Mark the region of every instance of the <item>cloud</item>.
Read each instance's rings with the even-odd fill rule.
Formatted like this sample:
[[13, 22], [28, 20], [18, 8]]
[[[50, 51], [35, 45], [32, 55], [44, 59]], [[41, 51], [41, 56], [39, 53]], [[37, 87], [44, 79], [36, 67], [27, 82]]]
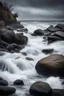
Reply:
[[52, 9], [45, 9], [44, 7], [44, 9], [32, 7], [27, 7], [15, 6], [14, 9], [15, 12], [18, 12], [19, 16], [19, 19], [23, 18], [21, 19], [23, 20], [27, 19], [34, 20], [42, 20], [46, 19], [44, 20], [48, 19], [46, 20], [51, 19], [60, 19], [60, 21], [63, 17], [64, 16], [62, 11], [61, 10], [57, 10], [56, 8], [56, 10]]
[[26, 19], [32, 19], [30, 20], [35, 19], [33, 20], [38, 19], [60, 19], [58, 20], [63, 19], [64, 19], [64, 0], [0, 0], [1, 1], [6, 1], [8, 3], [13, 5], [14, 7], [15, 5], [15, 11], [18, 12], [19, 16], [19, 18]]

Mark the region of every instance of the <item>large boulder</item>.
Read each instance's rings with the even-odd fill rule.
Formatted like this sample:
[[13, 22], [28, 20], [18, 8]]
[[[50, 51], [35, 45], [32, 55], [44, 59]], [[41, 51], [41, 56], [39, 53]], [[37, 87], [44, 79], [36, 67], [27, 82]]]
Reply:
[[58, 28], [62, 29], [60, 30], [64, 29], [64, 24], [59, 24], [54, 27]]
[[52, 89], [52, 95], [50, 96], [64, 96], [64, 89]]
[[61, 31], [59, 30], [61, 29], [54, 27], [53, 27], [53, 25], [50, 26], [46, 29], [51, 32]]
[[34, 96], [51, 96], [52, 90], [50, 86], [48, 86], [50, 85], [44, 82], [37, 82], [32, 85], [31, 86], [29, 90], [29, 93]]
[[0, 87], [0, 95], [3, 96], [8, 96], [14, 94], [16, 91], [17, 90], [13, 87], [1, 86]]
[[64, 39], [60, 38], [62, 37], [56, 36], [51, 35], [47, 37], [48, 41], [48, 43], [52, 43], [56, 41], [62, 41]]
[[56, 36], [62, 38], [64, 41], [64, 32], [58, 31], [54, 33], [51, 35]]
[[47, 76], [64, 76], [64, 56], [63, 55], [53, 54], [49, 56], [44, 58], [37, 62], [36, 67], [35, 65], [36, 70], [38, 73], [39, 74]]
[[12, 43], [13, 41], [13, 37], [14, 39], [15, 34], [12, 30], [8, 30], [8, 32], [5, 32], [1, 34], [1, 39], [4, 41], [8, 43]]
[[20, 34], [15, 34], [14, 43], [21, 45], [26, 45], [28, 41], [28, 38], [26, 36], [22, 36], [22, 34], [18, 33]]

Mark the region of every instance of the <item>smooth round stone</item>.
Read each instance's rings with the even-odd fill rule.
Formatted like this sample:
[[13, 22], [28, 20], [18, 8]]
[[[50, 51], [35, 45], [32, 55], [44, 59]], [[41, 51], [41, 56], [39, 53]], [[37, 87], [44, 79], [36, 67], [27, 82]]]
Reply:
[[17, 85], [23, 86], [24, 84], [25, 83], [21, 80], [19, 79], [13, 82], [15, 83], [12, 84], [19, 86]]
[[8, 82], [6, 80], [2, 80], [1, 78], [0, 82], [0, 86], [8, 86]]
[[0, 95], [5, 96], [11, 95], [15, 93], [16, 91], [17, 90], [13, 87], [1, 86], [0, 87]]
[[31, 85], [30, 90], [29, 88], [29, 93], [34, 96], [50, 96], [52, 92], [52, 90], [48, 83], [42, 82], [38, 81], [40, 82], [37, 82]]

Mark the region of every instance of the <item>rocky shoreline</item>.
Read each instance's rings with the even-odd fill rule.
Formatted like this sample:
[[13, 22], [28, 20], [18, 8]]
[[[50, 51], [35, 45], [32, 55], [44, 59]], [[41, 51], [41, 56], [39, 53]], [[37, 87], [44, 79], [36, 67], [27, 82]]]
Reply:
[[[18, 22], [16, 18], [17, 16], [16, 14], [12, 14], [10, 10], [1, 3], [0, 4], [0, 14], [1, 12], [0, 17], [0, 52], [3, 51], [12, 53], [16, 52], [20, 52], [20, 50], [24, 48], [27, 45], [28, 41], [28, 37], [23, 34], [24, 32], [28, 32], [28, 29], [27, 29], [22, 25]], [[36, 70], [38, 74], [46, 76], [57, 76], [64, 77], [64, 56], [62, 55], [54, 54], [42, 59], [39, 61], [37, 63], [35, 67]], [[64, 39], [64, 24], [59, 24], [54, 27], [53, 25], [49, 26], [48, 28], [44, 30], [40, 29], [35, 30], [33, 34], [30, 35], [37, 37], [35, 36], [43, 36], [44, 40], [47, 40], [49, 45], [51, 43], [52, 43], [56, 41], [63, 41]], [[33, 84], [32, 84], [29, 90], [29, 92], [30, 96], [64, 96], [64, 89], [52, 89], [48, 83], [42, 82], [37, 82]], [[14, 94], [15, 94], [16, 90], [14, 87], [10, 87], [7, 81], [0, 77], [0, 95], [3, 96], [8, 96]], [[24, 82], [21, 80], [17, 80], [13, 82], [13, 85], [16, 86], [24, 86]], [[52, 49], [45, 49], [41, 51], [46, 54], [52, 53], [50, 54], [52, 54], [54, 50]], [[32, 60], [34, 59], [30, 58], [26, 57], [27, 60]], [[18, 32], [19, 33], [15, 33], [14, 30], [17, 30]], [[24, 53], [22, 54], [26, 55], [28, 54]], [[2, 55], [4, 54], [0, 54], [0, 56]]]

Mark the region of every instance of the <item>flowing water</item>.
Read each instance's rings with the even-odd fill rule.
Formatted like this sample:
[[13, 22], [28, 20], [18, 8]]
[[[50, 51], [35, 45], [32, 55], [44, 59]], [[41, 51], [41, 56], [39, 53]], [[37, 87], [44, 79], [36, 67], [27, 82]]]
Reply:
[[[27, 28], [28, 28], [28, 33], [24, 33], [24, 35], [28, 37], [28, 43], [25, 48], [20, 51], [20, 53], [14, 53], [0, 52], [0, 54], [4, 53], [4, 55], [2, 56], [0, 56], [0, 76], [2, 77], [9, 82], [9, 85], [13, 86], [13, 82], [17, 79], [20, 79], [24, 81], [25, 85], [26, 86], [20, 87], [22, 86], [14, 87], [18, 90], [16, 92], [17, 96], [29, 96], [29, 89], [31, 85], [32, 84], [37, 81], [44, 81], [48, 83], [49, 83], [52, 88], [60, 88], [58, 89], [64, 88], [61, 83], [62, 83], [62, 80], [58, 77], [49, 77], [49, 78], [42, 76], [38, 75], [35, 69], [35, 66], [39, 59], [40, 61], [40, 59], [45, 57], [51, 54], [46, 55], [43, 53], [42, 52], [43, 49], [54, 49], [54, 53], [52, 54], [56, 53], [59, 54], [63, 54], [64, 56], [64, 41], [61, 41], [53, 43], [48, 45], [47, 43], [49, 42], [45, 41], [44, 42], [43, 36], [31, 36], [31, 33], [35, 32], [33, 31], [40, 28], [41, 29], [45, 29], [50, 25], [52, 24], [55, 25], [58, 23], [54, 23], [50, 22], [52, 23], [47, 22], [49, 23], [37, 22], [22, 22], [23, 25]], [[26, 60], [26, 57], [29, 57], [33, 59], [33, 61]], [[25, 56], [21, 53], [23, 52], [26, 52], [27, 54], [27, 56]], [[16, 29], [15, 32], [17, 32]]]

